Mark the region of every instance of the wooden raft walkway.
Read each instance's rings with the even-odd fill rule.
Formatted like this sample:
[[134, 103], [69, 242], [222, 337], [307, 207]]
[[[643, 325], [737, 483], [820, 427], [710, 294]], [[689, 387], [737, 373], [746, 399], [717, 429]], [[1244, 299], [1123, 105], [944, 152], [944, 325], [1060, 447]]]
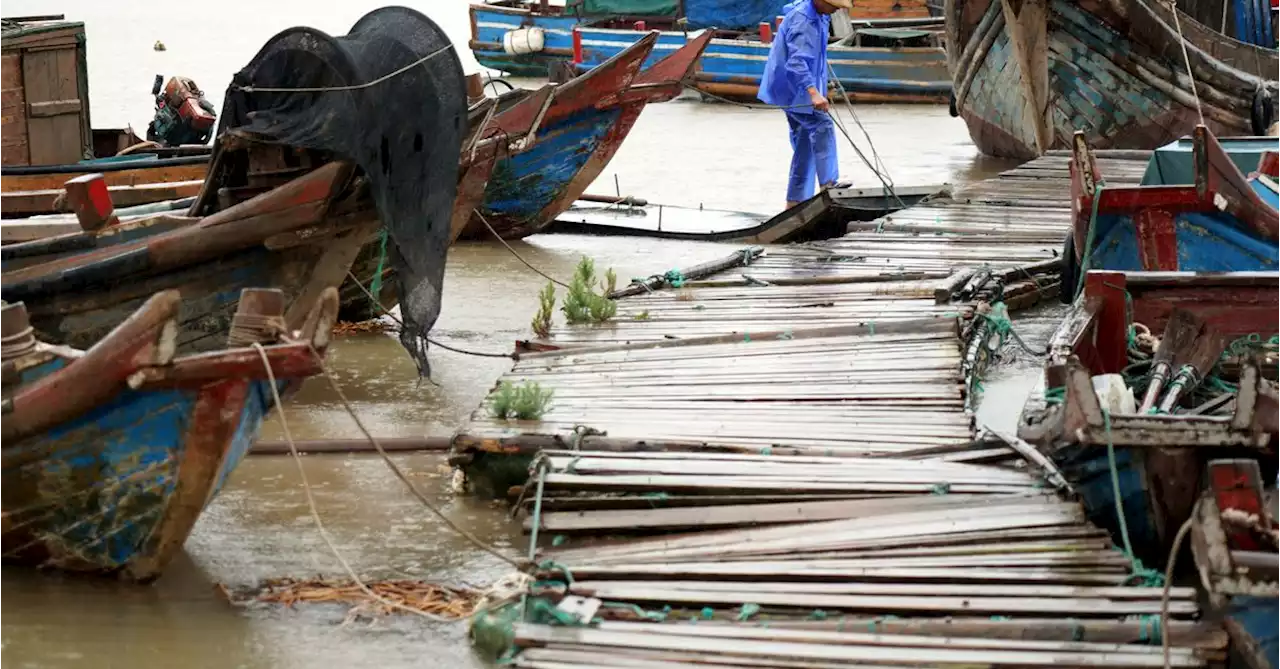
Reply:
[[[622, 290], [615, 319], [599, 326], [554, 327], [502, 380], [535, 381], [554, 392], [551, 409], [538, 421], [497, 421], [481, 406], [455, 437], [452, 458], [477, 485], [519, 500], [527, 531], [554, 538], [529, 567], [537, 580], [533, 594], [598, 624], [549, 626], [542, 617], [516, 624], [517, 667], [824, 667], [902, 665], [1161, 667], [1160, 634], [1172, 640], [1171, 667], [1203, 666], [1222, 659], [1226, 636], [1217, 628], [1192, 621], [1198, 612], [1193, 589], [1172, 587], [1169, 624], [1159, 625], [1161, 588], [1132, 585], [1133, 566], [1060, 486], [1063, 482], [1020, 444], [978, 442], [967, 387], [977, 350], [990, 349], [976, 313], [1000, 298], [1013, 309], [1057, 295], [1057, 258], [1071, 218], [1066, 158], [1048, 157], [852, 230], [843, 238], [798, 246], [747, 251], [683, 272], [685, 283], [668, 273]], [[1112, 183], [1139, 181], [1146, 162], [1113, 160], [1102, 166]]]

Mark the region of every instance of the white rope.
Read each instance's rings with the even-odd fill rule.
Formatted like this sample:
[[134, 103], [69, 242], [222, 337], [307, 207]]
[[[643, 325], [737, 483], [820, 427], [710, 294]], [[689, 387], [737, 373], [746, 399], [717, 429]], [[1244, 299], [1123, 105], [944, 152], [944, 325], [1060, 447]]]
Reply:
[[360, 579], [351, 566], [343, 557], [333, 542], [320, 517], [301, 458], [291, 434], [272, 368], [264, 348], [260, 343], [255, 342], [251, 345], [259, 354], [265, 369], [283, 432], [301, 479], [306, 499], [312, 519], [321, 537], [354, 584], [368, 597], [391, 608], [411, 612], [436, 622], [455, 622], [462, 619], [449, 619], [410, 607], [384, 598], [374, 592]]
[[1161, 600], [1160, 621], [1161, 641], [1164, 669], [1171, 669], [1169, 632], [1169, 604], [1171, 584], [1179, 550], [1199, 512], [1200, 499], [1192, 507], [1190, 516], [1179, 529], [1175, 536], [1167, 561]]
[[1192, 71], [1185, 39], [1180, 26], [1179, 11], [1174, 0], [1169, 0], [1169, 6], [1170, 10], [1173, 15], [1175, 26], [1179, 36], [1181, 48], [1195, 103], [1200, 125], [1205, 125], [1203, 113], [1194, 75]]
[[242, 86], [234, 86], [238, 90], [251, 93], [257, 92], [272, 93], [349, 91], [362, 89], [374, 86], [407, 72], [414, 68], [451, 49], [452, 43], [422, 58], [399, 69], [366, 83], [352, 85], [329, 87], [307, 87], [289, 88]]

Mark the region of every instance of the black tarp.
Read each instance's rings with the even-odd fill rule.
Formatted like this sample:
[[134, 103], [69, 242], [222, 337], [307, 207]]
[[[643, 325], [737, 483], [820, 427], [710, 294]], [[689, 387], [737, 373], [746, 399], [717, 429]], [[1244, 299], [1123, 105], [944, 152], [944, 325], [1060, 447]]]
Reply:
[[[381, 221], [389, 233], [388, 260], [395, 268], [404, 325], [400, 338], [424, 375], [428, 375], [426, 335], [438, 316], [461, 142], [466, 130], [467, 101], [462, 67], [448, 37], [435, 23], [415, 10], [393, 6], [375, 10], [362, 17], [345, 36], [333, 37], [313, 28], [291, 28], [272, 37], [245, 68], [235, 75], [226, 95], [219, 131], [236, 130], [279, 144], [321, 150], [355, 162], [368, 177]], [[259, 90], [270, 89], [292, 89], [287, 92]]]

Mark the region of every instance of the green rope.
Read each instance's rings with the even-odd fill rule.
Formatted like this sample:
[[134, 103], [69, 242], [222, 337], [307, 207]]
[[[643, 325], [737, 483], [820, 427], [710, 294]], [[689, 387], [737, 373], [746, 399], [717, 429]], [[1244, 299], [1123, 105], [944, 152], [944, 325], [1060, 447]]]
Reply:
[[380, 232], [380, 247], [378, 263], [371, 282], [369, 291], [375, 302], [374, 306], [378, 307], [382, 306], [376, 300], [381, 298], [381, 294], [382, 280], [387, 253], [387, 246], [388, 234], [387, 229], [384, 225]]
[[663, 276], [664, 280], [671, 286], [675, 288], [680, 288], [685, 284], [686, 280], [679, 269], [670, 269]]
[[736, 618], [737, 621], [742, 622], [748, 621], [759, 612], [761, 608], [758, 604], [752, 603], [744, 603], [742, 606], [740, 611]]
[[1046, 388], [1043, 393], [1043, 397], [1046, 404], [1052, 405], [1061, 404], [1065, 401], [1066, 389], [1064, 386]]
[[1091, 211], [1085, 245], [1081, 257], [1081, 265], [1075, 293], [1077, 295], [1082, 291], [1088, 269], [1090, 264], [1092, 247], [1095, 239], [1096, 225], [1100, 196], [1105, 187], [1105, 181], [1099, 180], [1094, 187]]
[[670, 610], [660, 611], [653, 611], [647, 610], [633, 603], [606, 601], [600, 605], [610, 608], [619, 608], [626, 609], [642, 619], [658, 622], [662, 622], [666, 620]]
[[1112, 437], [1110, 416], [1107, 410], [1103, 408], [1102, 413], [1105, 433], [1107, 442], [1107, 451], [1111, 482], [1116, 514], [1123, 544], [1123, 551], [1131, 566], [1131, 574], [1128, 580], [1136, 578], [1145, 586], [1156, 587], [1163, 585], [1163, 576], [1160, 572], [1146, 568], [1134, 554], [1128, 530], [1126, 514], [1124, 510], [1114, 443]]
[[950, 493], [951, 485], [949, 482], [941, 482], [934, 484], [931, 488], [931, 494], [936, 495], [945, 495]]
[[1155, 614], [1141, 615], [1139, 621], [1140, 625], [1139, 634], [1139, 641], [1148, 644], [1157, 645], [1162, 643], [1162, 636], [1161, 619], [1160, 615]]

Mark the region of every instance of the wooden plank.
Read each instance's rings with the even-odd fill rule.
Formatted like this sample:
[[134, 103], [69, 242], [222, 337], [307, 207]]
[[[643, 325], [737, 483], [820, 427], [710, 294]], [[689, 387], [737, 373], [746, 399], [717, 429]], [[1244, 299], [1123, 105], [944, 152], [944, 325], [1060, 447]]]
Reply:
[[[945, 648], [941, 649], [873, 646], [833, 645], [741, 639], [711, 639], [688, 636], [656, 635], [638, 631], [623, 631], [582, 628], [538, 626], [518, 623], [516, 627], [517, 644], [580, 643], [638, 648], [655, 648], [685, 651], [698, 651], [758, 657], [781, 657], [839, 661], [854, 663], [883, 662], [938, 666], [957, 665], [980, 666], [1069, 666], [1159, 667], [1166, 666], [1159, 655], [1132, 653], [1103, 654], [1075, 651], [1041, 651]], [[1203, 660], [1178, 653], [1170, 658], [1172, 667], [1204, 667]]]
[[31, 118], [43, 118], [68, 114], [78, 114], [82, 107], [80, 99], [63, 99], [59, 100], [52, 100], [40, 102], [33, 102], [28, 105], [28, 113]]

